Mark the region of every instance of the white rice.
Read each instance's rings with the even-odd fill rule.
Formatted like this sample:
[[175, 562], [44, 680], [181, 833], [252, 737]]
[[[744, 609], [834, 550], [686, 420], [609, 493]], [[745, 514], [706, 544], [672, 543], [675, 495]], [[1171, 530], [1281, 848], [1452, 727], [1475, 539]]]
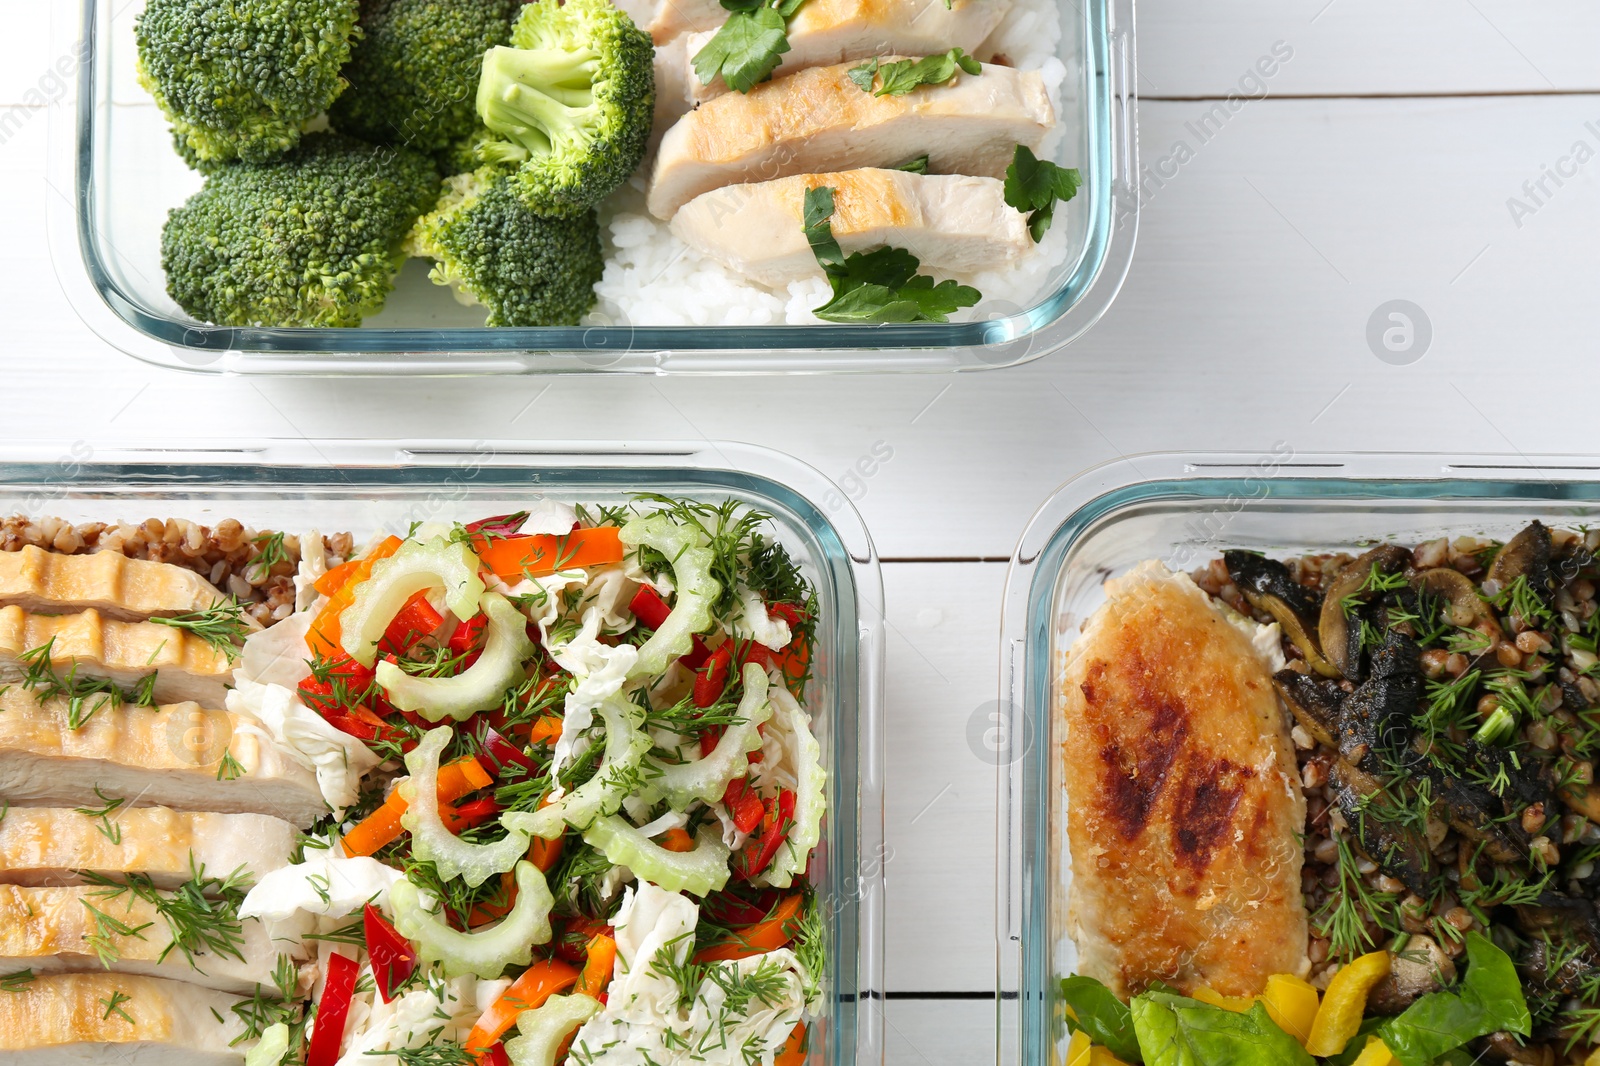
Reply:
[[[644, 177], [638, 176], [601, 208], [606, 267], [596, 288], [597, 306], [588, 321], [602, 325], [724, 326], [817, 324], [813, 311], [832, 295], [827, 281], [819, 275], [775, 290], [755, 283], [685, 244], [644, 209]], [[1057, 55], [1062, 31], [1057, 0], [1014, 0], [1009, 13], [979, 53], [985, 57], [999, 55], [1017, 69], [1040, 71], [1059, 121], [1044, 142], [1041, 157], [1056, 159], [1066, 130], [1061, 118], [1061, 89], [1068, 72]], [[1068, 228], [1059, 217], [1041, 242], [1005, 270], [955, 278], [984, 294], [980, 305], [952, 316], [953, 321], [988, 318], [1031, 307], [1069, 254]], [[938, 281], [950, 276], [930, 269]]]

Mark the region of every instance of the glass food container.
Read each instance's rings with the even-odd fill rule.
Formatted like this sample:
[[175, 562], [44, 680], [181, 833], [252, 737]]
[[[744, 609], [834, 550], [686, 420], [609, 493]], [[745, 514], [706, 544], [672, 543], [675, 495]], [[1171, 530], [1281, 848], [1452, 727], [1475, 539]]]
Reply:
[[175, 369], [262, 374], [483, 374], [549, 372], [737, 372], [950, 371], [1015, 365], [1057, 350], [1087, 330], [1110, 305], [1130, 263], [1138, 216], [1132, 0], [1059, 0], [1063, 29], [1060, 58], [1068, 71], [1061, 90], [1064, 137], [1058, 161], [1082, 170], [1085, 186], [1055, 219], [1066, 232], [1066, 257], [1029, 307], [994, 298], [976, 308], [973, 321], [946, 324], [662, 327], [643, 323], [610, 323], [571, 328], [484, 328], [481, 309], [461, 307], [445, 288], [429, 283], [422, 263], [409, 263], [383, 312], [358, 329], [215, 327], [187, 317], [167, 296], [158, 250], [165, 215], [201, 184], [172, 150], [167, 122], [135, 79], [132, 25], [143, 4], [112, 0], [79, 0], [80, 18], [68, 2], [55, 13], [57, 54], [77, 62], [77, 80], [51, 114], [51, 183], [64, 195], [50, 197], [50, 242], [57, 273], [78, 315], [108, 343], [141, 360]]
[[57, 516], [75, 522], [180, 517], [211, 525], [228, 516], [260, 529], [352, 531], [359, 542], [380, 529], [403, 534], [413, 521], [466, 520], [523, 508], [543, 495], [571, 502], [617, 503], [642, 490], [717, 502], [734, 499], [772, 515], [770, 528], [816, 585], [820, 613], [814, 679], [808, 702], [828, 773], [828, 818], [810, 869], [829, 931], [824, 1019], [814, 1030], [809, 1061], [820, 1066], [859, 1066], [882, 1063], [883, 936], [882, 589], [874, 547], [858, 516], [848, 505], [828, 515], [822, 505], [830, 485], [818, 472], [778, 452], [737, 444], [538, 447], [496, 442], [263, 442], [238, 446], [101, 450], [82, 442], [8, 447], [0, 461], [0, 515]]
[[1104, 600], [1102, 582], [1152, 557], [1177, 570], [1194, 570], [1229, 548], [1253, 549], [1279, 556], [1358, 547], [1384, 538], [1410, 544], [1447, 534], [1508, 538], [1535, 517], [1556, 525], [1593, 524], [1600, 516], [1600, 459], [1512, 456], [1462, 458], [1409, 454], [1298, 455], [1283, 445], [1264, 455], [1149, 455], [1123, 459], [1090, 470], [1061, 487], [1037, 512], [1020, 541], [1008, 575], [1003, 616], [1000, 709], [994, 735], [999, 748], [998, 1061], [1003, 1066], [1059, 1063], [1066, 1039], [1057, 979], [1075, 971], [1076, 952], [1067, 932], [1067, 888], [1072, 874], [1065, 833], [1066, 799], [1057, 755], [1064, 740], [1056, 709], [1062, 660], [1083, 623]]

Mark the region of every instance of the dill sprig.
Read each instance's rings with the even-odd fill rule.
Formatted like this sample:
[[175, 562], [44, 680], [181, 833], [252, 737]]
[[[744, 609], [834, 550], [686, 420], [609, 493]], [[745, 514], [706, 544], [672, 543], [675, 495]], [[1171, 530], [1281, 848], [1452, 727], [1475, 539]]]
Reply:
[[109, 1020], [112, 1014], [118, 1015], [130, 1024], [134, 1024], [134, 1020], [121, 1005], [131, 1001], [132, 996], [120, 990], [113, 990], [109, 998], [99, 998], [98, 1003], [106, 1008], [105, 1012], [102, 1016], [102, 1020]]
[[123, 806], [126, 800], [119, 797], [108, 797], [96, 785], [94, 791], [104, 804], [97, 808], [81, 807], [75, 809], [77, 813], [98, 820], [97, 830], [114, 845], [120, 845], [122, 838], [120, 823], [114, 822], [109, 817]]
[[68, 700], [68, 727], [77, 730], [100, 710], [126, 703], [142, 706], [155, 706], [154, 687], [157, 674], [152, 672], [144, 677], [131, 689], [124, 688], [108, 678], [80, 675], [75, 660], [64, 676], [55, 670], [53, 660], [54, 635], [43, 644], [22, 653], [17, 660], [24, 667], [21, 682], [24, 689], [34, 693], [41, 701], [59, 697]]
[[255, 551], [249, 565], [261, 567], [263, 571], [268, 571], [277, 564], [288, 562], [289, 557], [285, 542], [285, 535], [282, 531], [260, 533], [251, 540]]
[[230, 663], [237, 659], [249, 630], [243, 607], [237, 600], [231, 598], [203, 610], [164, 617], [150, 617], [150, 622], [189, 632], [226, 657]]
[[199, 970], [195, 955], [208, 953], [243, 961], [244, 934], [238, 912], [245, 895], [243, 884], [246, 870], [242, 866], [223, 879], [207, 876], [204, 865], [198, 865], [190, 854], [191, 877], [171, 892], [160, 892], [146, 874], [126, 874], [119, 880], [91, 871], [79, 871], [82, 880], [105, 890], [95, 894], [111, 900], [127, 893], [152, 905], [164, 920], [171, 934], [171, 941], [156, 960], [164, 961], [175, 948], [181, 952], [192, 968]]
[[22, 992], [32, 985], [36, 977], [34, 972], [31, 968], [0, 976], [0, 992], [15, 993]]
[[[417, 1048], [402, 1048], [369, 1052], [373, 1055], [393, 1055], [402, 1066], [475, 1066], [477, 1060], [470, 1051], [460, 1045], [446, 1041], [429, 1043]], [[429, 1035], [430, 1042], [436, 1039], [442, 1031], [442, 1026]]]
[[144, 931], [154, 924], [149, 922], [134, 926], [108, 915], [91, 904], [87, 899], [82, 899], [83, 906], [90, 912], [96, 930], [87, 939], [105, 969], [109, 969], [122, 955], [115, 938], [130, 937], [145, 941]]
[[217, 770], [216, 779], [220, 781], [228, 781], [235, 780], [245, 773], [245, 769], [230, 752], [224, 753]]
[[1377, 941], [1368, 928], [1368, 920], [1390, 933], [1400, 931], [1395, 914], [1399, 895], [1371, 890], [1359, 869], [1355, 850], [1344, 834], [1335, 834], [1338, 850], [1337, 870], [1340, 884], [1313, 919], [1313, 926], [1330, 941], [1330, 956], [1346, 960], [1358, 956], [1375, 947]]

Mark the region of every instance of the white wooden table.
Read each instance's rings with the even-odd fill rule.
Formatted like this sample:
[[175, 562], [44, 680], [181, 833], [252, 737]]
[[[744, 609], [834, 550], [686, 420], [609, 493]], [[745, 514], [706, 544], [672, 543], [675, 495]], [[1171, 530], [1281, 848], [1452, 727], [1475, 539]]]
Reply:
[[[49, 87], [50, 17], [71, 18], [76, 4], [6, 2], [0, 45], [1, 348], [6, 402], [0, 441], [46, 437], [102, 444], [235, 436], [347, 437], [434, 434], [442, 437], [732, 439], [783, 448], [840, 480], [873, 447], [893, 453], [853, 494], [883, 554], [888, 613], [889, 1061], [973, 1065], [993, 1058], [995, 773], [965, 743], [968, 718], [995, 694], [999, 605], [1006, 560], [1027, 517], [1056, 486], [1091, 464], [1148, 450], [1415, 450], [1536, 454], [1600, 451], [1587, 415], [1596, 348], [1600, 151], [1600, 9], [1585, 0], [1146, 0], [1138, 14], [1141, 157], [1149, 173], [1136, 261], [1119, 301], [1097, 328], [1067, 352], [1015, 370], [951, 378], [389, 381], [214, 380], [152, 370], [105, 346], [80, 323], [58, 288], [46, 249], [46, 117], [41, 107], [12, 108]], [[1433, 324], [1431, 349], [1410, 366], [1380, 362], [1365, 342], [1368, 317], [1392, 298], [1416, 302]], [[1275, 45], [1293, 52], [1264, 89], [1202, 145], [1192, 128]], [[1533, 202], [1523, 187], [1556, 166], [1571, 173]], [[1179, 141], [1194, 157], [1173, 166]]]

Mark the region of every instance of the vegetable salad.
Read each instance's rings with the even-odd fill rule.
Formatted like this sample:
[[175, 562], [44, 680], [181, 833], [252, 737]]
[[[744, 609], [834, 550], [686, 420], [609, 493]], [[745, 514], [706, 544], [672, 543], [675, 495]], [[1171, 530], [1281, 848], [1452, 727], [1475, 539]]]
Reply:
[[304, 609], [245, 642], [230, 701], [311, 759], [334, 814], [306, 834], [296, 863], [265, 876], [239, 910], [313, 947], [314, 966], [285, 974], [284, 999], [258, 997], [250, 1011], [251, 1065], [376, 1066], [398, 1059], [408, 1066], [719, 1063], [792, 1065], [804, 1061], [823, 997], [824, 925], [807, 872], [826, 814], [826, 773], [804, 701], [815, 647], [816, 596], [785, 548], [762, 531], [767, 516], [740, 508], [645, 496], [624, 507], [587, 509], [542, 502], [537, 510], [387, 537], [326, 573], [304, 575]]

